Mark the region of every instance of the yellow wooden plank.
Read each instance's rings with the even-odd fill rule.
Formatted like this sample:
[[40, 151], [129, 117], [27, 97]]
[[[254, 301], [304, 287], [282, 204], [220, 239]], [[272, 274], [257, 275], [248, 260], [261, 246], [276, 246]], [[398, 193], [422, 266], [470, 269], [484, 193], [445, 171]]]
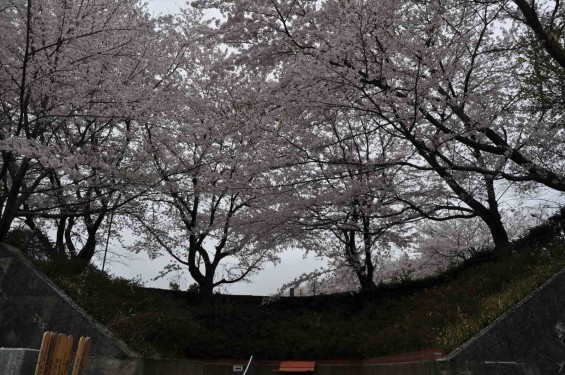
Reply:
[[76, 352], [73, 366], [72, 375], [79, 375], [82, 373], [81, 366], [84, 351], [85, 345], [85, 339], [84, 337], [80, 337], [78, 347]]
[[67, 340], [67, 336], [63, 334], [62, 334], [60, 338], [60, 342], [58, 354], [58, 360], [56, 372], [56, 375], [61, 375], [63, 368], [63, 366], [65, 355]]
[[86, 337], [85, 340], [85, 346], [83, 354], [81, 367], [82, 371], [79, 375], [82, 375], [86, 369], [87, 362], [89, 354], [91, 347], [92, 341], [90, 337]]
[[69, 335], [66, 339], [65, 344], [64, 354], [61, 368], [60, 375], [67, 375], [68, 373], [70, 360], [72, 351], [73, 343], [73, 337]]
[[63, 345], [64, 341], [64, 335], [59, 333], [55, 334], [52, 340], [52, 347], [49, 353], [48, 361], [46, 369], [46, 375], [58, 375], [61, 359], [62, 349], [64, 349]]
[[45, 375], [52, 375], [52, 369], [54, 364], [54, 360], [56, 355], [56, 348], [58, 344], [58, 334], [54, 332], [53, 333], [49, 347], [45, 368], [45, 372], [44, 370]]
[[35, 371], [34, 375], [45, 375], [46, 365], [49, 352], [49, 349], [53, 334], [54, 332], [46, 331], [43, 335], [42, 341], [39, 353]]

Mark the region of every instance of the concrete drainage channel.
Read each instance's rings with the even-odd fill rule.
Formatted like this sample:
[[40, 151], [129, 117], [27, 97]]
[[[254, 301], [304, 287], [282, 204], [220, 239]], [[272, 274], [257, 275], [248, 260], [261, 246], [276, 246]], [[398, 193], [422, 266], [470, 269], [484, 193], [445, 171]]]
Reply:
[[[0, 375], [33, 375], [43, 332], [48, 330], [62, 332], [75, 336], [91, 336], [93, 343], [85, 375], [243, 375], [243, 369], [248, 365], [247, 361], [218, 361], [176, 360], [141, 358], [124, 343], [95, 321], [42, 274], [14, 248], [0, 244]], [[317, 361], [314, 374], [341, 375], [539, 375], [559, 375], [565, 367], [565, 272], [562, 271], [454, 352], [439, 360], [410, 360], [391, 363], [375, 360], [347, 361]], [[253, 360], [244, 375], [272, 375], [278, 368], [279, 362]]]
[[[255, 361], [248, 367], [241, 365], [242, 361], [206, 361], [174, 360], [143, 358], [134, 358], [124, 359], [93, 357], [89, 359], [85, 375], [223, 375], [272, 375], [279, 366], [279, 362], [271, 361]], [[492, 362], [456, 364], [448, 361], [433, 361], [381, 364], [362, 363], [365, 361], [335, 363], [335, 361], [320, 361], [316, 363], [314, 374], [327, 375], [530, 375], [539, 373], [526, 364], [511, 362]], [[0, 349], [0, 375], [33, 375], [38, 351], [29, 349]], [[240, 371], [243, 367], [246, 371]]]

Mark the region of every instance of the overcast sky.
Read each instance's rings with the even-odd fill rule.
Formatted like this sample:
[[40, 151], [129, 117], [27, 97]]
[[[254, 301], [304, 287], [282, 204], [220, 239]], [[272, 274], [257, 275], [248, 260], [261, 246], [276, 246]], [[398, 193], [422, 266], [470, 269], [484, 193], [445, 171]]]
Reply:
[[179, 8], [184, 6], [188, 1], [178, 0], [148, 0], [147, 6], [150, 12], [154, 15], [165, 14], [170, 13], [168, 14], [173, 14], [177, 12]]
[[[296, 250], [288, 251], [282, 255], [282, 263], [275, 267], [271, 264], [265, 266], [264, 270], [250, 278], [250, 283], [241, 282], [228, 287], [227, 292], [231, 294], [273, 295], [281, 285], [292, 280], [305, 272], [310, 272], [323, 265], [324, 261], [310, 257], [303, 259], [302, 251]], [[152, 281], [170, 260], [168, 254], [151, 261], [146, 253], [133, 254], [121, 252], [119, 244], [110, 242], [109, 250], [110, 254], [106, 267], [111, 273], [128, 278], [140, 277], [150, 287], [168, 288], [170, 280], [179, 276], [174, 274], [156, 281]], [[152, 0], [148, 2], [148, 10], [154, 15], [178, 12], [179, 7], [186, 5], [186, 1], [180, 0]], [[187, 271], [182, 275], [180, 275], [183, 289], [193, 282]], [[102, 263], [102, 254], [98, 254], [99, 258], [96, 262], [100, 267]]]

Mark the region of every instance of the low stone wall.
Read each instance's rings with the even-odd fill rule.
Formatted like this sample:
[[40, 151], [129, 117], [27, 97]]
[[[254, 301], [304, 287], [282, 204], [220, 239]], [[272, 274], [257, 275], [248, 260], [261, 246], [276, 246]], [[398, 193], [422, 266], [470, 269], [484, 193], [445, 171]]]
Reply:
[[5, 375], [30, 375], [34, 374], [35, 366], [39, 352], [38, 350], [14, 348], [7, 349], [5, 348], [0, 348], [0, 374]]
[[[111, 358], [97, 357], [93, 356], [88, 358], [87, 365], [85, 372], [88, 375], [143, 375], [143, 362], [141, 358]], [[32, 349], [6, 348], [0, 348], [0, 375], [33, 375], [36, 367], [39, 351]], [[69, 367], [69, 374], [73, 362], [73, 358]], [[168, 374], [164, 372], [161, 374]], [[181, 374], [187, 374], [186, 372]]]

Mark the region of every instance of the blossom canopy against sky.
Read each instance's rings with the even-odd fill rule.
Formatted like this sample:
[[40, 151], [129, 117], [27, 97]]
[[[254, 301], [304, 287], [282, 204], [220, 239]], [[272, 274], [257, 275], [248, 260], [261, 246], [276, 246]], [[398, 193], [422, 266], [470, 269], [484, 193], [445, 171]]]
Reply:
[[[234, 294], [257, 295], [270, 295], [276, 293], [281, 286], [302, 274], [311, 271], [326, 264], [326, 261], [309, 256], [305, 258], [302, 251], [288, 251], [281, 255], [282, 263], [276, 266], [269, 264], [265, 265], [263, 270], [250, 277], [250, 283], [241, 282], [226, 287], [227, 293]], [[146, 252], [122, 254], [119, 243], [110, 241], [109, 252], [114, 253], [110, 262], [106, 264], [106, 268], [110, 273], [127, 278], [141, 278], [147, 287], [168, 288], [170, 281], [180, 282], [183, 291], [194, 282], [187, 271], [181, 274], [173, 274], [163, 278], [153, 280], [170, 261], [169, 257], [165, 255], [151, 261]], [[186, 1], [180, 0], [151, 0], [147, 2], [147, 9], [153, 16], [178, 13], [180, 9], [186, 5]], [[101, 251], [94, 262], [101, 267], [103, 255]], [[123, 240], [128, 241], [127, 235]], [[120, 258], [123, 254], [126, 258]]]
[[[274, 270], [270, 267], [250, 280], [253, 281], [249, 284], [240, 284], [228, 289], [228, 292], [234, 293], [257, 294], [269, 294], [274, 292], [281, 284], [290, 279], [297, 273], [300, 273], [306, 271], [310, 271], [316, 268], [315, 262], [305, 261], [303, 259], [300, 251], [293, 251], [286, 253], [283, 257], [283, 264]], [[162, 268], [160, 262], [167, 261], [166, 256], [162, 256], [157, 261], [151, 262], [140, 260], [137, 262], [132, 262], [128, 264], [128, 268], [124, 267], [122, 271], [112, 269], [116, 273], [128, 276], [132, 276], [140, 274], [147, 280], [154, 276], [157, 270]], [[155, 0], [147, 3], [147, 8], [150, 13], [156, 16], [162, 14], [174, 14], [180, 11], [180, 7], [191, 6], [184, 1], [164, 0]], [[333, 28], [335, 22], [339, 22], [340, 17], [334, 17], [337, 11], [349, 12], [349, 9], [337, 9], [330, 7], [327, 10], [327, 17], [322, 19], [323, 22], [328, 21], [328, 27], [332, 26]], [[318, 71], [320, 59], [309, 59], [309, 54], [302, 54], [301, 56], [306, 60], [300, 60], [312, 63], [310, 71]], [[412, 137], [412, 133], [408, 130], [401, 134], [412, 144], [419, 147], [423, 147], [417, 138]], [[493, 197], [495, 188], [499, 188], [503, 191], [501, 196], [495, 200], [498, 202], [504, 195], [504, 201], [507, 202], [511, 195], [505, 187], [496, 185], [497, 186], [492, 186], [493, 194]], [[234, 22], [232, 22], [233, 29], [230, 31], [235, 33], [234, 35], [239, 36], [239, 34], [243, 28], [239, 23], [242, 18], [238, 18], [236, 17]], [[413, 40], [409, 38], [406, 38], [407, 48], [399, 52], [402, 59], [402, 53], [407, 52], [411, 55], [414, 50], [412, 44]], [[433, 145], [433, 149], [428, 149], [427, 146], [423, 148], [419, 148], [418, 150], [427, 155], [431, 152], [434, 156], [437, 152], [437, 142]], [[150, 283], [151, 286], [167, 287], [170, 279], [163, 279], [155, 283]], [[348, 42], [343, 45], [338, 44], [342, 42], [338, 39], [336, 42], [336, 48], [344, 48], [349, 51], [350, 43]], [[396, 109], [398, 104], [402, 106], [405, 103], [401, 100], [402, 103], [397, 103], [398, 99], [395, 95], [391, 100], [391, 105]], [[394, 8], [394, 2], [381, 1], [386, 10], [388, 10], [386, 3], [389, 8]], [[332, 66], [332, 72], [335, 61], [333, 61], [333, 55], [329, 54], [327, 57], [329, 62], [328, 66]], [[492, 87], [497, 93], [500, 81], [493, 80], [492, 83]], [[185, 278], [186, 278], [182, 284], [182, 288], [186, 288], [186, 284], [191, 282], [186, 275]], [[351, 68], [348, 64], [342, 66], [338, 64], [344, 72]], [[297, 73], [304, 70], [304, 66], [297, 65]], [[299, 80], [293, 82], [297, 88], [299, 86], [303, 83]], [[479, 207], [479, 205], [475, 204], [479, 209], [480, 212], [487, 211], [484, 207]], [[413, 115], [411, 110], [405, 113], [405, 116], [409, 116]], [[245, 7], [241, 6], [241, 9], [234, 5], [236, 10], [245, 10]], [[311, 139], [317, 139], [320, 133], [314, 133], [314, 137]], [[493, 161], [500, 159], [505, 159], [498, 155], [497, 159], [493, 156]], [[229, 34], [230, 30], [229, 28], [230, 24], [224, 29]], [[294, 44], [300, 47], [305, 44], [300, 42]], [[385, 20], [394, 18], [392, 17], [385, 15]], [[430, 58], [433, 63], [434, 54], [427, 57]], [[251, 57], [250, 59], [253, 60], [251, 65], [254, 66], [255, 58]], [[434, 167], [435, 164], [432, 163], [432, 167], [442, 169], [439, 165]], [[474, 144], [474, 140], [463, 139], [465, 140]], [[406, 129], [400, 128], [400, 130], [395, 128], [395, 131], [402, 131]], [[273, 59], [277, 64], [278, 60], [278, 56]], [[537, 195], [536, 199], [540, 200], [540, 194], [535, 194]], [[393, 75], [394, 77], [404, 79], [407, 77], [399, 77]], [[120, 248], [114, 245], [114, 251]], [[390, 75], [396, 72], [395, 70], [391, 70]], [[263, 12], [257, 12], [257, 14], [268, 14]], [[460, 190], [461, 184], [458, 184], [457, 189]], [[482, 95], [477, 95], [476, 98], [480, 99]], [[496, 105], [493, 110], [499, 110]], [[485, 220], [491, 218], [488, 214]], [[236, 4], [241, 5], [237, 2], [233, 3], [229, 2], [231, 4]], [[508, 241], [507, 235], [504, 241], [509, 242]], [[484, 41], [483, 40], [482, 36], [479, 41], [480, 42]], [[536, 175], [538, 180], [542, 177]], [[266, 7], [270, 6], [265, 1]], [[264, 20], [268, 25], [269, 20]], [[453, 68], [456, 72], [457, 65]], [[460, 195], [470, 196], [467, 194], [459, 194]], [[464, 124], [469, 123], [465, 119]], [[469, 204], [475, 203], [464, 201]], [[268, 54], [271, 50], [264, 52]], [[270, 44], [268, 43], [264, 45], [270, 46]], [[383, 87], [388, 89], [388, 85]], [[431, 129], [433, 128], [426, 127], [426, 129]], [[434, 162], [433, 157], [430, 161]], [[455, 184], [453, 181], [450, 186]], [[562, 186], [559, 190], [563, 191]], [[233, 40], [239, 40], [237, 37]], [[296, 51], [297, 53], [301, 53], [301, 51]], [[459, 61], [457, 58], [453, 61]], [[113, 266], [117, 268], [122, 266]], [[366, 14], [359, 10], [362, 14]], [[355, 69], [351, 70], [355, 73]], [[321, 92], [325, 92], [324, 88]], [[484, 115], [484, 111], [480, 113]], [[519, 205], [523, 205], [522, 201]], [[489, 214], [492, 210], [488, 210]], [[158, 225], [162, 225], [161, 221]], [[439, 144], [440, 144], [444, 141], [442, 140]], [[504, 154], [505, 157], [509, 155]], [[522, 163], [519, 159], [518, 162]], [[419, 60], [422, 57], [418, 57]], [[493, 148], [489, 148], [490, 151]], [[495, 149], [496, 152], [499, 149]], [[498, 220], [500, 223], [500, 218]], [[378, 14], [379, 12], [374, 13]]]

